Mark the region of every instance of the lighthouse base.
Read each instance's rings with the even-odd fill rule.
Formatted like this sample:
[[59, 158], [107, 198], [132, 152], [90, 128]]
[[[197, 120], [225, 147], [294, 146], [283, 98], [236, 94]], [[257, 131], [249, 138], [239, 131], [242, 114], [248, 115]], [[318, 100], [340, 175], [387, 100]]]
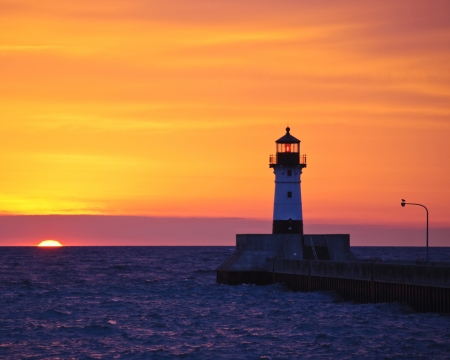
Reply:
[[299, 234], [303, 235], [303, 221], [301, 220], [273, 220], [272, 234]]
[[311, 260], [351, 261], [356, 259], [350, 250], [350, 236], [347, 234], [310, 235], [292, 234], [238, 234], [236, 237], [236, 251], [216, 270], [229, 272], [240, 271], [273, 271], [268, 266], [267, 258], [268, 259]]

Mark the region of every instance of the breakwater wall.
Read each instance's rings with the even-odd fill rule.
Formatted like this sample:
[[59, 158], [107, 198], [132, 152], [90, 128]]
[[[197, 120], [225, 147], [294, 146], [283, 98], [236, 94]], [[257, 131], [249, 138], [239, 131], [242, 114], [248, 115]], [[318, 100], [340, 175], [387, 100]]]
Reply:
[[272, 257], [265, 259], [265, 264], [258, 269], [234, 270], [229, 266], [244, 254], [238, 250], [223, 264], [217, 270], [217, 282], [222, 284], [235, 285], [246, 283], [265, 285], [276, 283], [283, 283], [294, 291], [336, 291], [343, 299], [363, 303], [400, 302], [408, 303], [417, 312], [427, 312], [450, 313], [450, 264], [433, 264], [427, 265], [384, 263], [356, 261], [336, 261], [302, 260]]

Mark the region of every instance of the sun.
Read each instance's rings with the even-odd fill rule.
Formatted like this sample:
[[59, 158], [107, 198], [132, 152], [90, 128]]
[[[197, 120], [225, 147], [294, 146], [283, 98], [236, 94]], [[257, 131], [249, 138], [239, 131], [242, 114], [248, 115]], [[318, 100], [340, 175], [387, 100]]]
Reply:
[[59, 241], [53, 240], [44, 240], [37, 246], [42, 247], [59, 247], [63, 246]]

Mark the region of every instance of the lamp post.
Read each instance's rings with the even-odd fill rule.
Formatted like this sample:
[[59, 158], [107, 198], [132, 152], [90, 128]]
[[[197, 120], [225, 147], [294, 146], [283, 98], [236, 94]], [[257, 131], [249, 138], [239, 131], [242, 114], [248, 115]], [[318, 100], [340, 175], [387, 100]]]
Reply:
[[406, 205], [414, 205], [423, 207], [426, 211], [426, 262], [429, 263], [429, 259], [428, 242], [428, 211], [427, 207], [421, 204], [413, 203], [409, 203], [402, 199], [401, 206], [403, 207]]

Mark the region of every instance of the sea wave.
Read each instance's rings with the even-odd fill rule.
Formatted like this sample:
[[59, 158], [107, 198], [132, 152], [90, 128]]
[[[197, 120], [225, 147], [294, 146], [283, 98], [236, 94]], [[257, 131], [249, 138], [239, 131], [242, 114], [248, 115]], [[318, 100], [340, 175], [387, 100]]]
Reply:
[[[360, 304], [344, 301], [334, 292], [294, 293], [281, 284], [262, 286], [251, 285], [229, 286], [217, 284], [214, 269], [229, 256], [229, 247], [164, 248], [138, 247], [77, 248], [73, 247], [49, 252], [39, 248], [6, 248], [0, 255], [0, 358], [116, 358], [139, 359], [145, 358], [224, 359], [281, 359], [304, 358], [312, 359], [407, 358], [446, 359], [450, 353], [450, 316], [446, 315], [414, 313], [406, 304]], [[400, 257], [393, 249], [385, 249], [385, 256]], [[370, 256], [370, 250], [356, 249], [365, 256]], [[414, 257], [418, 251], [412, 249], [409, 255]], [[408, 250], [401, 248], [403, 258]], [[378, 249], [378, 255], [383, 256], [383, 249]]]

